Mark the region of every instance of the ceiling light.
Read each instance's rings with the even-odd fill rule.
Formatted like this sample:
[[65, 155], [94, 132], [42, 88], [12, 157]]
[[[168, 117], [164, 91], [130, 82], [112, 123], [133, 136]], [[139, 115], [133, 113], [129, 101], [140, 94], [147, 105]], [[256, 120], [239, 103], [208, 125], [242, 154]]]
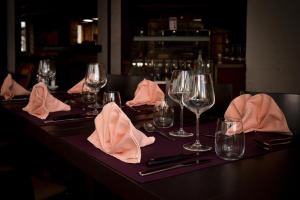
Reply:
[[93, 20], [91, 19], [84, 19], [81, 21], [86, 22], [93, 22]]

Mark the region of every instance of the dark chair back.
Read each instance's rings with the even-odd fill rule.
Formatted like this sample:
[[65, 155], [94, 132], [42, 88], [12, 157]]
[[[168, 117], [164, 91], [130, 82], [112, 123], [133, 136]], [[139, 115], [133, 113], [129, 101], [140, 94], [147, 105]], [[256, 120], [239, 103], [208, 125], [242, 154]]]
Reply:
[[213, 107], [207, 111], [203, 113], [203, 117], [206, 118], [214, 119], [218, 117], [223, 117], [226, 110], [232, 100], [233, 96], [232, 94], [233, 88], [231, 84], [216, 84], [214, 85], [215, 99], [215, 103]]
[[[300, 135], [300, 125], [299, 121], [300, 117], [300, 94], [280, 93], [265, 93], [271, 96], [281, 109], [285, 115], [288, 124], [290, 129], [293, 133], [295, 135]], [[262, 93], [264, 92], [255, 92], [247, 91], [244, 93], [248, 93], [253, 95], [255, 94]]]
[[138, 84], [145, 78], [142, 76], [131, 76], [115, 75], [109, 74], [107, 77], [107, 83], [105, 87], [104, 86], [104, 91], [119, 91], [121, 96], [122, 103], [123, 105], [126, 101], [131, 100], [134, 98], [134, 94]]

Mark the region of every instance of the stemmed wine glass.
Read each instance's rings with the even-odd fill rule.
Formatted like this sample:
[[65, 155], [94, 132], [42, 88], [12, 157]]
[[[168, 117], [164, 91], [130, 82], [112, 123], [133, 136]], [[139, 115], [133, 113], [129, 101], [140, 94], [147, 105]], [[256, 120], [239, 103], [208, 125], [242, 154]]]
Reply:
[[171, 131], [169, 134], [176, 137], [188, 137], [193, 136], [193, 133], [189, 133], [183, 130], [183, 110], [184, 108], [182, 100], [183, 95], [186, 91], [186, 83], [188, 82], [189, 78], [189, 71], [185, 70], [173, 70], [170, 81], [168, 85], [168, 94], [172, 100], [179, 104], [181, 109], [180, 116], [180, 129], [176, 131]]
[[98, 103], [97, 102], [97, 98], [99, 90], [105, 86], [107, 82], [107, 78], [104, 65], [101, 63], [90, 63], [88, 66], [86, 74], [85, 79], [84, 87], [87, 87], [87, 90], [93, 93], [94, 95], [94, 104], [92, 105], [93, 111], [86, 113], [89, 115], [97, 115], [98, 113], [97, 107], [98, 108], [100, 107]]
[[212, 147], [204, 145], [200, 143], [199, 134], [199, 119], [201, 114], [209, 109], [214, 105], [215, 101], [215, 97], [213, 84], [211, 74], [197, 71], [191, 73], [190, 79], [187, 85], [187, 92], [183, 94], [183, 103], [185, 107], [186, 107], [191, 111], [196, 114], [196, 139], [194, 143], [188, 143], [183, 146], [186, 150], [201, 152], [208, 151], [212, 149]]
[[43, 59], [39, 61], [38, 73], [37, 78], [38, 82], [43, 81], [47, 86], [49, 81], [50, 65], [50, 60], [48, 59]]

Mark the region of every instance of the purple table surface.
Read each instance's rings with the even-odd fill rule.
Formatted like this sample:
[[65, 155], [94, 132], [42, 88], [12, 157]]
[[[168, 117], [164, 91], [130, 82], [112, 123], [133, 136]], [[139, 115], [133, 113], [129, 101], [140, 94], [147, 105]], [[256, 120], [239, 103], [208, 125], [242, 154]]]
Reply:
[[[63, 137], [61, 138], [71, 145], [75, 146], [85, 153], [102, 163], [109, 166], [125, 176], [126, 176], [135, 181], [142, 183], [153, 181], [168, 177], [182, 174], [197, 170], [202, 170], [206, 168], [230, 162], [238, 162], [236, 161], [226, 161], [219, 158], [216, 155], [213, 148], [212, 151], [200, 153], [200, 157], [204, 159], [210, 159], [210, 161], [205, 163], [184, 167], [163, 172], [146, 176], [139, 175], [139, 171], [150, 169], [145, 163], [148, 159], [158, 157], [179, 154], [186, 154], [191, 152], [184, 150], [182, 146], [185, 143], [194, 141], [195, 137], [187, 138], [177, 138], [176, 141], [170, 141], [155, 133], [152, 134], [144, 133], [149, 136], [155, 136], [156, 139], [154, 144], [141, 148], [142, 154], [141, 164], [133, 164], [125, 163], [103, 152], [92, 145], [86, 138], [92, 133], [87, 133], [85, 134], [75, 135]], [[274, 137], [272, 133], [265, 134], [252, 132], [254, 133], [246, 133], [246, 148], [244, 156], [242, 159], [246, 159], [252, 157], [262, 155], [269, 152], [258, 147], [253, 138], [263, 138], [278, 137], [276, 133]], [[215, 130], [215, 122], [208, 122], [210, 123], [200, 124], [200, 133], [213, 135]], [[209, 145], [213, 147], [214, 146], [214, 138], [208, 137], [200, 136], [201, 143]], [[190, 131], [194, 131], [194, 126], [185, 127], [186, 130]], [[273, 150], [278, 150], [286, 147], [281, 147]]]
[[[170, 141], [155, 133], [144, 133], [149, 136], [155, 136], [156, 139], [154, 144], [141, 148], [142, 154], [142, 159], [140, 164], [131, 164], [125, 163], [103, 152], [92, 145], [87, 139], [91, 132], [80, 134], [75, 133], [69, 136], [61, 136], [61, 139], [73, 146], [80, 149], [83, 152], [101, 162], [109, 166], [125, 176], [135, 181], [142, 183], [153, 181], [172, 176], [178, 175], [197, 170], [201, 170], [210, 167], [234, 161], [226, 161], [219, 158], [216, 155], [213, 147], [212, 151], [200, 153], [200, 156], [205, 159], [210, 159], [209, 162], [171, 170], [147, 176], [140, 176], [139, 171], [145, 170], [151, 168], [145, 165], [145, 163], [148, 159], [164, 156], [192, 153], [183, 149], [183, 144], [194, 141], [195, 137], [185, 138], [177, 138], [176, 141]], [[280, 134], [264, 133], [246, 133], [246, 148], [244, 157], [241, 159], [245, 159], [271, 152], [262, 149], [257, 146], [254, 140], [256, 138], [268, 139], [269, 138], [280, 137]], [[15, 105], [10, 107], [15, 113], [30, 122], [38, 126], [53, 125], [75, 123], [79, 121], [52, 123], [44, 123], [44, 121], [29, 114], [21, 109], [26, 103]], [[71, 102], [72, 111], [66, 111], [50, 113], [47, 119], [52, 119], [59, 116], [78, 114], [84, 113], [78, 97], [76, 102]], [[135, 108], [141, 111], [138, 112], [123, 105], [122, 110], [131, 118], [135, 117], [138, 115], [142, 116], [144, 114], [146, 115], [152, 112], [151, 106], [145, 106], [137, 107]], [[215, 121], [209, 122], [200, 122], [200, 134], [207, 134], [214, 135], [215, 127]], [[201, 143], [214, 147], [214, 138], [210, 137], [205, 137], [200, 135], [200, 139]], [[59, 95], [59, 99], [63, 101], [69, 100], [73, 100], [75, 96], [69, 95]], [[195, 125], [186, 125], [185, 129], [194, 133]], [[175, 126], [169, 129], [161, 130], [167, 132], [173, 129], [178, 129], [175, 123]], [[287, 146], [283, 146], [272, 150], [279, 150]], [[90, 117], [88, 120], [92, 120]], [[189, 121], [186, 118], [185, 121]]]

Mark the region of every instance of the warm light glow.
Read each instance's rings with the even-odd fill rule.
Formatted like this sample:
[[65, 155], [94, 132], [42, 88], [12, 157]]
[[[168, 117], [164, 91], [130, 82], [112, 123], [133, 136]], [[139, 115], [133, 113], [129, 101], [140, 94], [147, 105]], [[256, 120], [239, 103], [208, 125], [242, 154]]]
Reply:
[[97, 18], [92, 18], [92, 20], [97, 21], [99, 19]]
[[26, 23], [25, 21], [21, 21], [21, 52], [25, 52], [27, 51], [27, 47], [26, 32]]
[[26, 22], [25, 21], [21, 21], [21, 28], [26, 28]]
[[77, 25], [77, 43], [80, 44], [82, 43], [83, 39], [83, 34], [82, 25]]
[[93, 20], [91, 19], [84, 19], [81, 21], [86, 22], [93, 22]]
[[194, 18], [193, 21], [198, 22], [202, 22], [202, 19], [200, 18]]

